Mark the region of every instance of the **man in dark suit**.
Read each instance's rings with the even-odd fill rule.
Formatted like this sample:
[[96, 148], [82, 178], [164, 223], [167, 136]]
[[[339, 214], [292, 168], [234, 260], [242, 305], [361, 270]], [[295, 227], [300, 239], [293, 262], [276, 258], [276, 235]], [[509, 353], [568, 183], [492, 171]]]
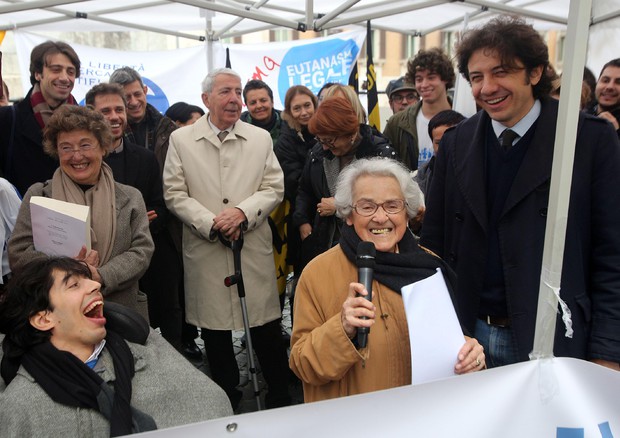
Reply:
[[[445, 133], [437, 158], [423, 230], [421, 243], [444, 258], [458, 273], [456, 301], [464, 325], [485, 348], [489, 367], [527, 360], [533, 346], [553, 155], [558, 109], [557, 102], [550, 99], [551, 81], [545, 74], [548, 63], [547, 47], [537, 31], [518, 18], [500, 17], [464, 35], [457, 49], [459, 70], [472, 86], [472, 93], [482, 111]], [[565, 337], [565, 326], [560, 316], [556, 327], [554, 355], [586, 359], [620, 370], [620, 198], [617, 193], [620, 182], [620, 144], [611, 126], [602, 119], [580, 114], [577, 135], [560, 293], [570, 312], [563, 315], [572, 320], [573, 337]]]
[[71, 93], [80, 72], [80, 60], [74, 49], [64, 42], [47, 41], [33, 48], [31, 53], [30, 70], [30, 80], [32, 87], [22, 101], [14, 105], [0, 108], [0, 173], [14, 185], [23, 196], [32, 183], [49, 180], [58, 166], [58, 161], [45, 153], [42, 144], [42, 132], [47, 122], [55, 110], [64, 104], [77, 104]]
[[116, 84], [101, 83], [90, 89], [85, 98], [86, 104], [92, 106], [106, 117], [112, 129], [114, 144], [104, 161], [111, 167], [116, 181], [136, 188], [141, 192], [144, 199], [150, 224], [150, 229], [155, 245], [155, 250], [148, 270], [140, 281], [140, 287], [148, 296], [150, 324], [154, 327], [159, 327], [165, 339], [180, 350], [181, 324], [181, 310], [179, 305], [177, 289], [180, 271], [173, 242], [166, 226], [169, 214], [164, 202], [161, 176], [154, 152], [130, 142], [124, 135], [127, 121], [124, 92], [122, 87]]

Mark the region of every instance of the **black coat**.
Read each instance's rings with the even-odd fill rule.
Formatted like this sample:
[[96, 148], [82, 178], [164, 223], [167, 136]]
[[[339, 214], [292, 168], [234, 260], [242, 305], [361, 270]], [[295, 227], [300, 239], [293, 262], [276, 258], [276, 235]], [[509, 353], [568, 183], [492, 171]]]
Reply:
[[280, 128], [280, 134], [275, 146], [274, 151], [278, 159], [284, 175], [285, 197], [290, 203], [290, 212], [287, 218], [287, 263], [293, 266], [296, 273], [301, 271], [300, 261], [301, 241], [298, 227], [293, 225], [293, 217], [300, 178], [307, 158], [311, 149], [316, 143], [314, 136], [305, 130], [301, 133], [290, 127], [286, 121], [282, 120]]
[[171, 232], [170, 225], [175, 218], [168, 211], [164, 202], [162, 180], [156, 155], [151, 151], [130, 141], [125, 137], [122, 152], [108, 155], [105, 160], [112, 169], [116, 181], [136, 188], [140, 191], [144, 199], [147, 211], [154, 210], [158, 217], [149, 224], [155, 247], [148, 269], [140, 280], [140, 289], [148, 295], [149, 321], [153, 327], [160, 327], [163, 336], [173, 345], [179, 347], [181, 340], [181, 310], [179, 304], [179, 282], [182, 277], [182, 255], [177, 250]]
[[[30, 103], [31, 89], [23, 100], [12, 107], [8, 106], [0, 108], [0, 173], [14, 185], [23, 196], [31, 185], [37, 182], [44, 182], [52, 178], [54, 172], [59, 166], [58, 160], [49, 156], [43, 151], [42, 140], [42, 130], [36, 120]], [[9, 147], [14, 116], [16, 116], [14, 133], [13, 146]]]
[[[321, 216], [316, 213], [317, 205], [321, 199], [331, 197], [323, 165], [323, 158], [332, 159], [336, 158], [328, 151], [324, 151], [321, 145], [317, 143], [312, 149], [304, 167], [298, 190], [293, 219], [294, 226], [298, 228], [307, 222], [312, 225], [312, 234], [305, 240], [312, 239], [312, 254], [302, 254], [302, 258], [308, 260], [326, 250], [338, 242], [334, 238], [337, 232], [338, 222], [336, 216]], [[375, 131], [369, 125], [360, 125], [360, 132], [362, 139], [355, 153], [356, 159], [368, 158], [377, 156], [396, 159], [397, 155], [386, 137]], [[304, 246], [309, 243], [304, 241]], [[304, 247], [301, 251], [306, 251]]]
[[287, 122], [283, 120], [280, 129], [280, 135], [276, 144], [274, 150], [284, 174], [285, 194], [285, 198], [291, 202], [292, 207], [294, 207], [299, 183], [305, 163], [311, 149], [317, 143], [313, 135], [305, 131], [301, 133], [290, 127]]
[[159, 165], [154, 153], [125, 139], [122, 152], [118, 154], [111, 153], [104, 160], [112, 169], [114, 178], [117, 182], [137, 188], [141, 193], [145, 202], [147, 211], [154, 210], [157, 214], [157, 218], [150, 223], [150, 230], [152, 234], [157, 234], [165, 227], [169, 213], [166, 208], [163, 196], [163, 190], [162, 179], [159, 170]]
[[[579, 120], [563, 265], [560, 294], [572, 313], [573, 338], [567, 338], [561, 317], [557, 319], [554, 355], [588, 359], [597, 358], [620, 362], [620, 198], [617, 191], [620, 186], [620, 145], [610, 123], [581, 113]], [[462, 324], [473, 334], [479, 308], [479, 292], [482, 287], [486, 263], [488, 223], [484, 156], [486, 135], [490, 122], [489, 116], [483, 111], [445, 133], [437, 157], [420, 243], [444, 258], [457, 273], [457, 305]], [[558, 103], [543, 99], [541, 113], [535, 127], [534, 135], [508, 194], [498, 225], [498, 234], [503, 266], [507, 305], [518, 348], [519, 360], [526, 361], [533, 347], [552, 164]]]

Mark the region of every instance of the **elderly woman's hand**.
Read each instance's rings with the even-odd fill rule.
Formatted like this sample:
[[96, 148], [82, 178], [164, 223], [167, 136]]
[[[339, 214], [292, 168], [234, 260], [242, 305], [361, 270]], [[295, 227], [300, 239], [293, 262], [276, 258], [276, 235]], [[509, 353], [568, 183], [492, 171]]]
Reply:
[[[362, 284], [353, 282], [349, 284], [348, 296], [343, 304], [341, 312], [341, 320], [344, 329], [349, 338], [353, 338], [357, 333], [357, 328], [362, 327], [371, 327], [375, 321], [375, 305], [371, 302], [364, 298], [368, 293]], [[361, 319], [366, 316], [369, 319]], [[357, 296], [358, 294], [363, 296]]]
[[333, 196], [328, 198], [321, 198], [321, 202], [317, 203], [317, 213], [321, 216], [325, 217], [326, 216], [330, 216], [334, 215], [336, 210], [335, 207], [335, 200]]
[[102, 279], [97, 269], [99, 265], [100, 261], [98, 251], [94, 250], [88, 250], [84, 245], [78, 254], [74, 259], [84, 262], [88, 267], [91, 273], [92, 280], [102, 283]]
[[486, 368], [485, 359], [484, 348], [480, 345], [476, 339], [465, 336], [466, 342], [458, 353], [458, 361], [455, 367], [455, 374], [463, 374], [468, 373]]
[[76, 260], [85, 262], [86, 264], [91, 265], [98, 268], [100, 262], [99, 258], [98, 251], [94, 250], [88, 250], [84, 245], [78, 254], [75, 258]]

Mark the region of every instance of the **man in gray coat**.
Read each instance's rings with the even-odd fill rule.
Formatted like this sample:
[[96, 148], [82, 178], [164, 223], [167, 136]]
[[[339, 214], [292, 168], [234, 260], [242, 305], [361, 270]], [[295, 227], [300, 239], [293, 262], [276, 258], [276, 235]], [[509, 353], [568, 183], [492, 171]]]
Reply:
[[103, 311], [104, 304], [99, 283], [91, 279], [90, 269], [84, 264], [69, 257], [37, 259], [16, 272], [0, 305], [0, 333], [4, 333], [1, 375], [6, 387], [0, 394], [0, 437], [36, 436], [91, 437], [116, 436], [164, 428], [231, 415], [232, 411], [224, 392], [177, 353], [157, 333], [149, 331], [147, 323], [133, 312], [119, 305], [117, 315]]

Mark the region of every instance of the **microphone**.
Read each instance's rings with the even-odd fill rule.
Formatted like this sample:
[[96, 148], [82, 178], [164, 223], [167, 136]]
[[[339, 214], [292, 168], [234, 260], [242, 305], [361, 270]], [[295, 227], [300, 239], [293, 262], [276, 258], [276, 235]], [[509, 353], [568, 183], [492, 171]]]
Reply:
[[[372, 300], [372, 287], [373, 273], [375, 265], [375, 259], [376, 251], [374, 243], [362, 241], [357, 245], [356, 264], [358, 268], [358, 282], [363, 284], [368, 293], [364, 298], [370, 301]], [[370, 329], [367, 327], [361, 327], [357, 329], [357, 342], [359, 348], [365, 348], [367, 344], [368, 336]], [[363, 317], [363, 319], [367, 319], [367, 317]]]

